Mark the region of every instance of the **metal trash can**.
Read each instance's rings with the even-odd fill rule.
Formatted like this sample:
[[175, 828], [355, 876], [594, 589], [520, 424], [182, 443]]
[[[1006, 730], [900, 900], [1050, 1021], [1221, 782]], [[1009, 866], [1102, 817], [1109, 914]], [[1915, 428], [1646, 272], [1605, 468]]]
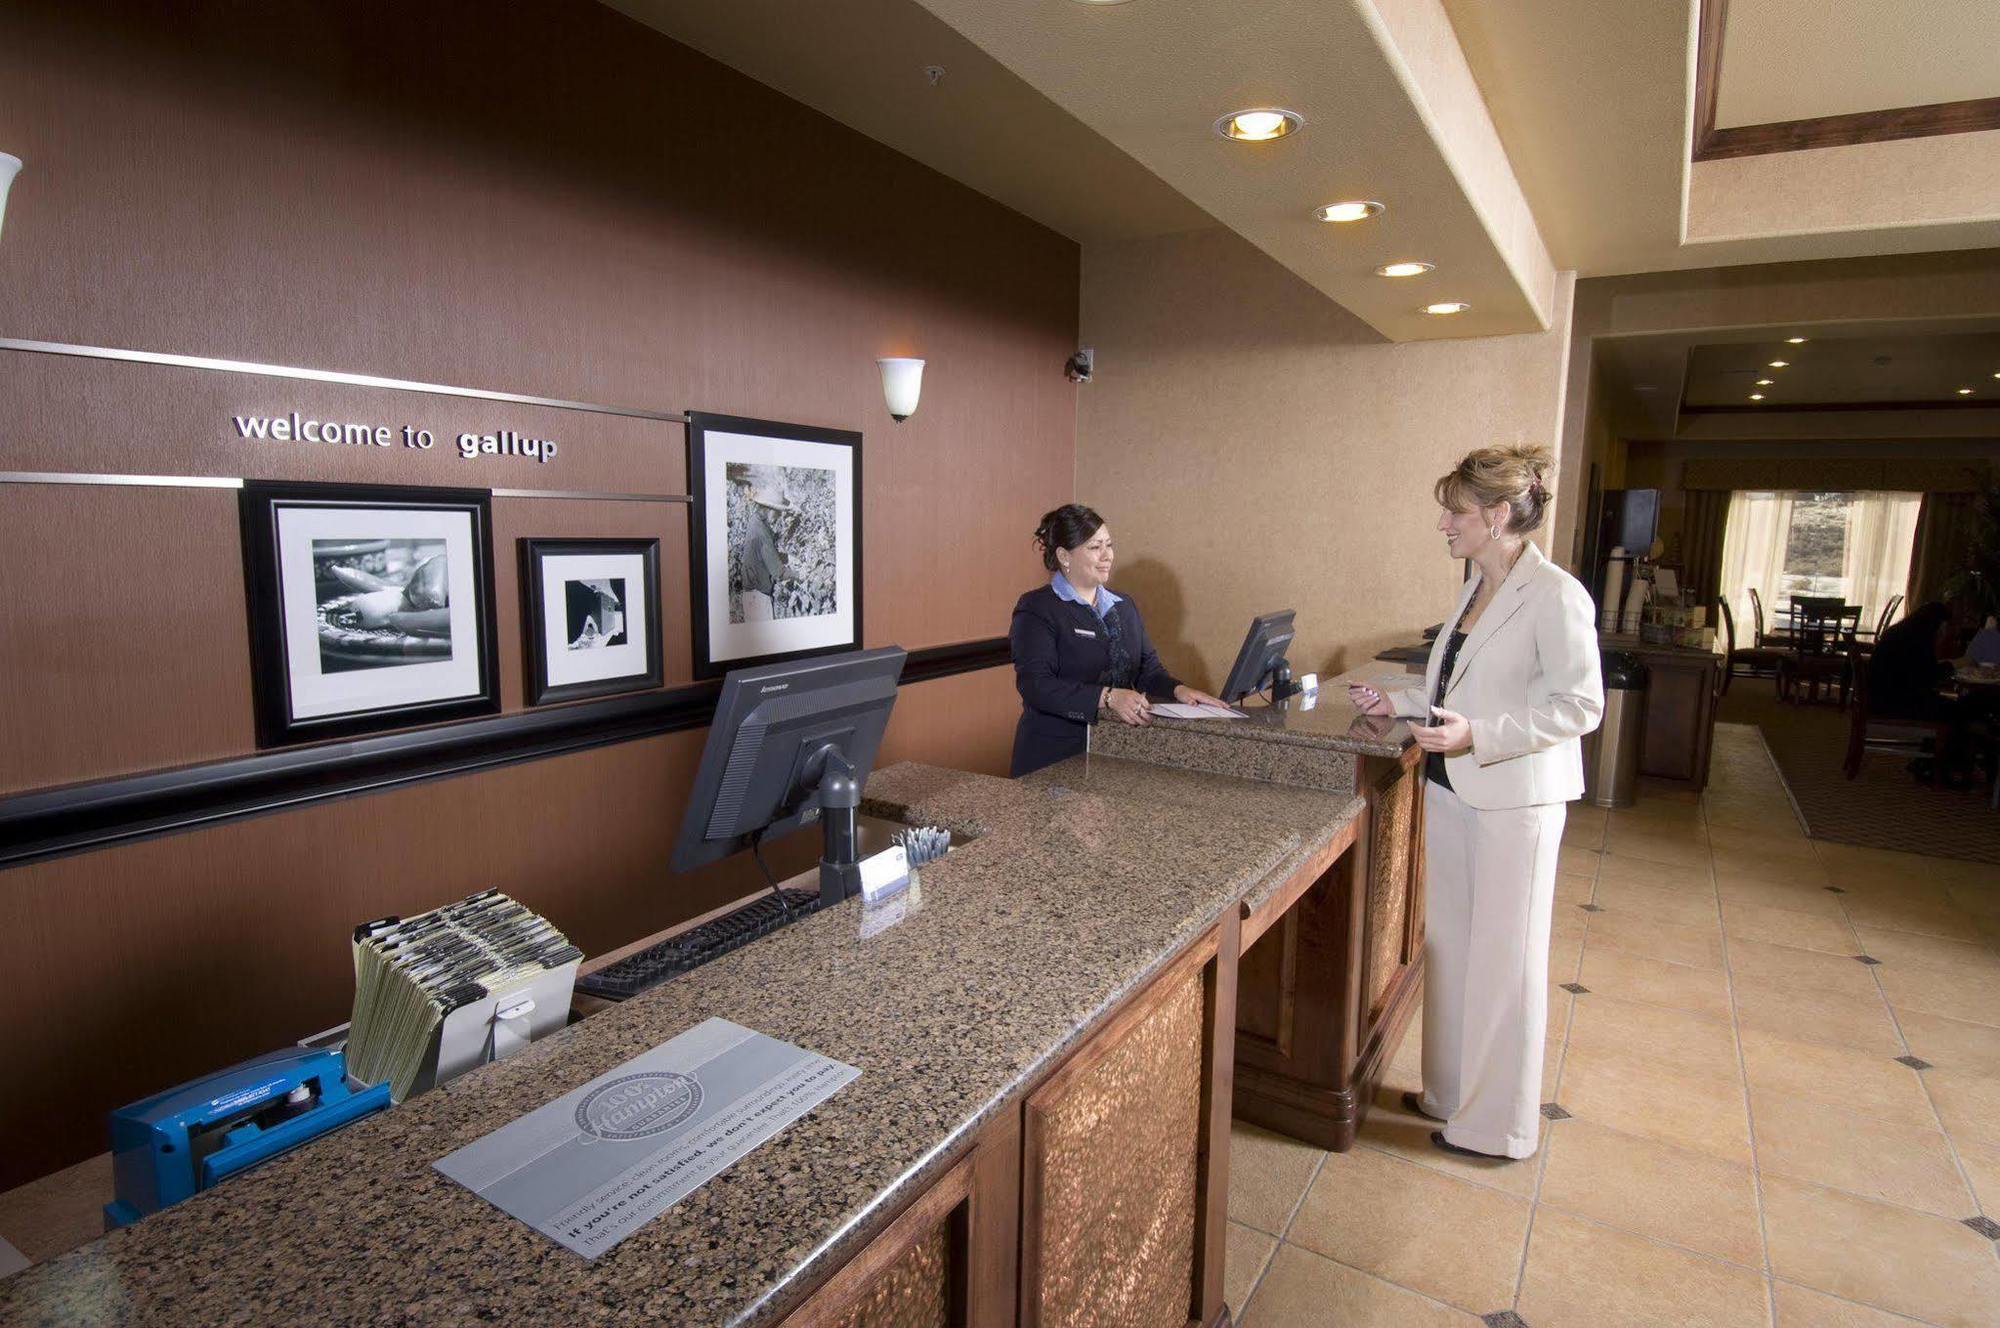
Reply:
[[1605, 706], [1600, 727], [1584, 739], [1586, 800], [1596, 807], [1625, 808], [1635, 803], [1646, 688], [1649, 675], [1644, 664], [1633, 652], [1603, 651], [1601, 661]]

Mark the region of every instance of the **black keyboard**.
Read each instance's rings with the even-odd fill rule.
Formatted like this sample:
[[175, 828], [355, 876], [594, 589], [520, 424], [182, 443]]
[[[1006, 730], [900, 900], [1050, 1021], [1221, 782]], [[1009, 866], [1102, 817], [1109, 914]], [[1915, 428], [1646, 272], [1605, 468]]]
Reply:
[[609, 1001], [626, 1000], [716, 958], [819, 908], [819, 891], [793, 888], [782, 891], [789, 916], [775, 895], [768, 893], [729, 914], [722, 915], [576, 979], [576, 991]]

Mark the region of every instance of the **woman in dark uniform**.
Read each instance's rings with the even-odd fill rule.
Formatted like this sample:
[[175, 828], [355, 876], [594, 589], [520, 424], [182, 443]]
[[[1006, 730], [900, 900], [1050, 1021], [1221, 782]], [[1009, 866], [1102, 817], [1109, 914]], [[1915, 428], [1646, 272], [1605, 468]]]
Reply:
[[1052, 577], [1049, 584], [1022, 595], [1014, 609], [1009, 643], [1024, 710], [1016, 732], [1010, 773], [1016, 777], [1086, 751], [1088, 726], [1106, 713], [1127, 724], [1145, 725], [1153, 699], [1218, 704], [1215, 698], [1178, 682], [1165, 670], [1146, 635], [1135, 604], [1106, 587], [1113, 561], [1112, 539], [1100, 516], [1088, 507], [1070, 503], [1045, 514], [1033, 538]]

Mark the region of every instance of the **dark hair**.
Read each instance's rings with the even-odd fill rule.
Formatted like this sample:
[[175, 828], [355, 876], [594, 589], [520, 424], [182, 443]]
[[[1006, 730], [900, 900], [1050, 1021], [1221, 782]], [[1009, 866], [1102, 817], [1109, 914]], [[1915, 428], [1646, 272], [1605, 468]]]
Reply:
[[1041, 551], [1045, 568], [1052, 572], [1058, 569], [1057, 551], [1077, 548], [1091, 539], [1104, 524], [1103, 518], [1091, 508], [1071, 502], [1044, 514], [1033, 535], [1033, 541]]

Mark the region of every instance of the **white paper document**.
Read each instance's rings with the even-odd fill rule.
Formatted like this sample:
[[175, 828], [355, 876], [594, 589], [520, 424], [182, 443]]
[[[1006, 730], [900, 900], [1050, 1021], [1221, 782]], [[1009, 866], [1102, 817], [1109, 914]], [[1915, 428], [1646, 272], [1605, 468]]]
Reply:
[[602, 1254], [861, 1075], [859, 1069], [720, 1019], [713, 1018], [435, 1162], [437, 1170], [586, 1259]]
[[1246, 713], [1231, 707], [1205, 704], [1155, 703], [1150, 707], [1153, 714], [1182, 719], [1240, 719], [1248, 717]]

